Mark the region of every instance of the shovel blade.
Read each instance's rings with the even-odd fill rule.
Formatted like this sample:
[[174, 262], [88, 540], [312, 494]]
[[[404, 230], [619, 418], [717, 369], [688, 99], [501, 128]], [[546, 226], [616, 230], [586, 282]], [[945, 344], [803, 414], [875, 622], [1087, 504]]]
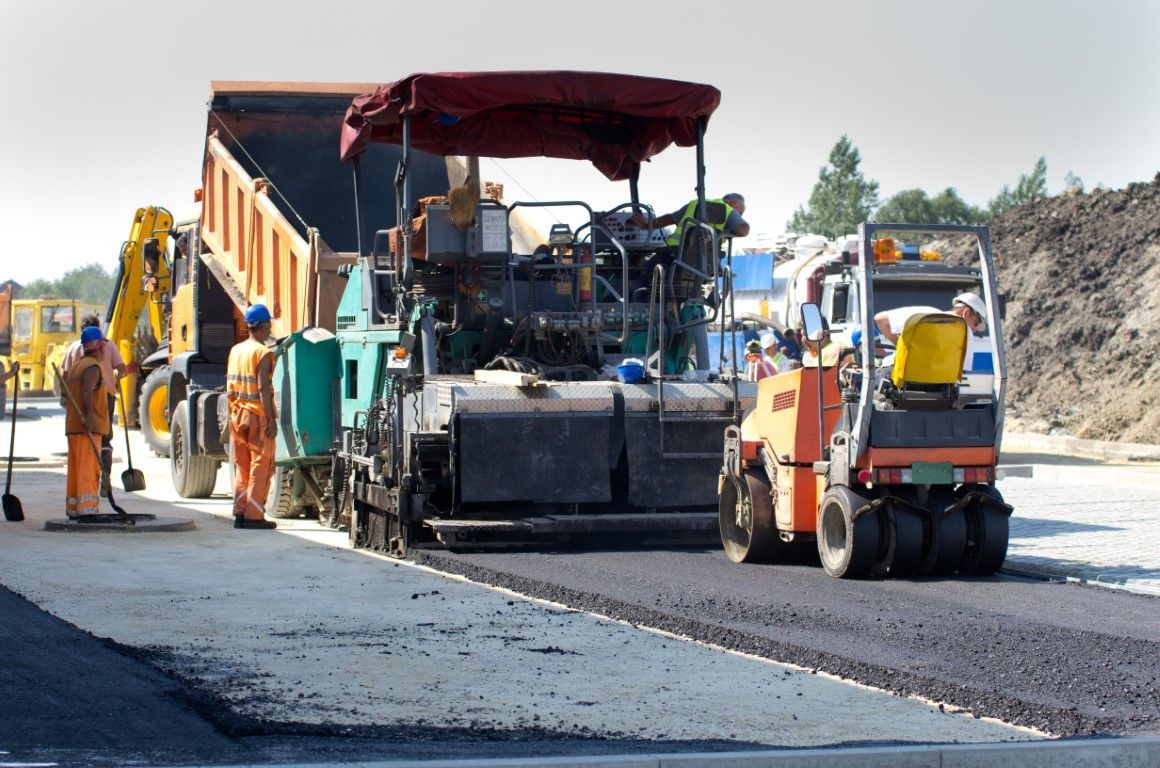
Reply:
[[146, 484], [145, 479], [141, 470], [134, 469], [124, 470], [121, 476], [122, 484], [123, 489], [127, 492], [132, 492], [146, 489]]
[[7, 521], [18, 522], [25, 520], [21, 502], [17, 497], [9, 493], [5, 493], [2, 498], [2, 502], [4, 515]]

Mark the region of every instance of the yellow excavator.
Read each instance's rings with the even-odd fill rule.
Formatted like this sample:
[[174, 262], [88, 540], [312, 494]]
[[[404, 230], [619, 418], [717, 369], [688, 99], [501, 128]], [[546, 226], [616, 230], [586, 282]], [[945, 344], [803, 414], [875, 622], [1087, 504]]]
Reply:
[[106, 314], [105, 336], [113, 341], [127, 364], [137, 362], [141, 368], [141, 374], [133, 373], [121, 379], [121, 392], [130, 426], [140, 426], [148, 444], [156, 452], [163, 446], [167, 455], [168, 439], [167, 392], [156, 383], [165, 381], [164, 376], [153, 377], [152, 387], [147, 373], [156, 373], [159, 365], [164, 365], [165, 355], [156, 351], [165, 344], [168, 310], [171, 292], [171, 270], [167, 250], [175, 221], [169, 211], [158, 205], [136, 209], [128, 238], [121, 246], [113, 290]]

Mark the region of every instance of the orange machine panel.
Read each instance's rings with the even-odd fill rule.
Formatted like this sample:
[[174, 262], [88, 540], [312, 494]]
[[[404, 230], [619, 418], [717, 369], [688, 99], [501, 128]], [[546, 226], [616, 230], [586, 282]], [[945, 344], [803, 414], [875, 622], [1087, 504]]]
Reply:
[[976, 447], [906, 448], [868, 448], [859, 465], [866, 468], [883, 467], [907, 467], [917, 462], [949, 462], [956, 466], [993, 466], [996, 462], [994, 446]]
[[[758, 382], [758, 392], [755, 406], [742, 423], [742, 440], [760, 440], [772, 451], [780, 464], [811, 464], [819, 459], [818, 420], [818, 368], [801, 368], [766, 378]], [[823, 397], [826, 405], [837, 405], [840, 401], [835, 368], [823, 368]], [[825, 412], [826, 443], [838, 419], [839, 409], [833, 409]]]
[[812, 533], [816, 531], [817, 509], [817, 484], [815, 475], [810, 467], [779, 466], [777, 471], [776, 492], [776, 507], [775, 511], [776, 525], [779, 530]]

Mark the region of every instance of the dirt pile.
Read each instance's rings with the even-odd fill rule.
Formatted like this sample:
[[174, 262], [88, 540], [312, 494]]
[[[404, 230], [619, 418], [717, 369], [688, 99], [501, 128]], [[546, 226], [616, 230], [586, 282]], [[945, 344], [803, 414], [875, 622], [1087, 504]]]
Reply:
[[1088, 193], [1070, 193], [1010, 210], [992, 221], [990, 227], [1000, 289], [1007, 296], [1005, 331], [1010, 382], [1007, 400], [1014, 427], [1036, 432], [1052, 432], [1094, 439], [1160, 444], [1160, 176], [1151, 182], [1133, 184], [1122, 190], [1098, 190]]

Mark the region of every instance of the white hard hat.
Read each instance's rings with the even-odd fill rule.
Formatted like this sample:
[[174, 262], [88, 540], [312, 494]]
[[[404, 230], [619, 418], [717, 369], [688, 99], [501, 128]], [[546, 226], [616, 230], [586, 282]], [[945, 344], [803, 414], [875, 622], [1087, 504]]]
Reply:
[[970, 308], [982, 321], [982, 327], [986, 327], [987, 314], [986, 307], [982, 299], [976, 294], [968, 292], [957, 295], [953, 301], [952, 305], [957, 305], [961, 304]]
[[773, 346], [777, 343], [777, 338], [774, 333], [767, 331], [760, 335], [760, 344], [763, 349]]

